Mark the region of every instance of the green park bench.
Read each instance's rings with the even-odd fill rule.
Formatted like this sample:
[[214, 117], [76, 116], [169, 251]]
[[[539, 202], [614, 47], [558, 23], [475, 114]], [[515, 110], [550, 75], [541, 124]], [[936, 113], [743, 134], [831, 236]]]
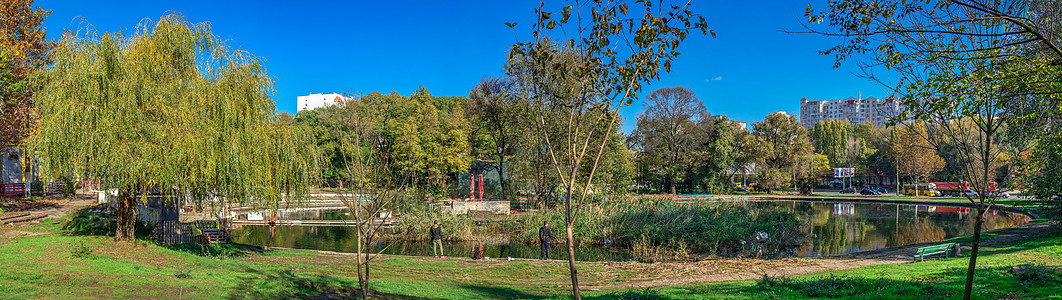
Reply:
[[948, 243], [944, 244], [918, 248], [913, 256], [916, 262], [920, 259], [925, 262], [925, 256], [938, 255], [942, 255], [946, 257], [951, 250], [955, 245], [955, 243]]

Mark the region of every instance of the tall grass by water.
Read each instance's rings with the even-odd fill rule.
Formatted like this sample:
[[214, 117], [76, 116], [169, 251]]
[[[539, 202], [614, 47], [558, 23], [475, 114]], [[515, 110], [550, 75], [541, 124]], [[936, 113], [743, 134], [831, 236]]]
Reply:
[[[656, 199], [611, 198], [607, 200], [598, 200], [582, 207], [573, 229], [575, 242], [620, 247], [632, 250], [636, 256], [652, 260], [677, 260], [699, 255], [727, 255], [752, 256], [763, 253], [763, 249], [775, 249], [788, 245], [799, 244], [805, 236], [799, 229], [799, 223], [795, 214], [787, 211], [755, 208], [748, 202], [692, 202], [682, 203]], [[539, 229], [544, 221], [548, 223], [554, 235], [553, 244], [566, 244], [563, 206], [521, 212], [491, 221], [479, 221], [467, 215], [451, 215], [429, 210], [408, 213], [403, 216], [403, 220], [416, 227], [413, 231], [426, 233], [433, 221], [438, 220], [446, 230], [448, 240], [482, 240], [491, 236], [505, 236], [520, 242], [537, 243]], [[428, 238], [425, 233], [415, 238]]]

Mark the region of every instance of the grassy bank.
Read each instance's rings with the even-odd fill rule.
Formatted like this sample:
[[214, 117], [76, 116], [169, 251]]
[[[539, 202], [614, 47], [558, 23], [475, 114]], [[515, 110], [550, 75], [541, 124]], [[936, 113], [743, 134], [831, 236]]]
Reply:
[[[158, 246], [149, 242], [119, 243], [106, 236], [76, 236], [62, 229], [63, 220], [49, 220], [40, 225], [18, 229], [20, 233], [35, 232], [43, 235], [0, 238], [0, 264], [6, 267], [0, 274], [0, 299], [40, 298], [122, 298], [141, 297], [165, 299], [184, 298], [204, 299], [321, 298], [354, 296], [357, 279], [351, 255], [292, 250], [257, 253], [233, 247], [185, 247], [177, 249]], [[649, 289], [624, 289], [586, 292], [587, 299], [612, 299], [623, 296], [649, 296], [641, 299], [784, 298], [855, 297], [860, 298], [940, 298], [960, 295], [967, 260], [962, 257], [915, 263], [871, 266], [841, 271], [829, 271], [797, 276], [661, 287]], [[541, 299], [567, 299], [567, 270], [564, 262], [514, 261], [478, 261], [395, 256], [386, 256], [376, 264], [372, 289], [385, 293], [383, 298], [414, 297], [451, 299], [518, 298]], [[978, 296], [983, 298], [1052, 297], [1062, 294], [1062, 282], [1057, 268], [1062, 267], [1062, 234], [1057, 232], [1029, 240], [983, 248], [979, 262], [977, 285]], [[639, 263], [581, 263], [581, 281], [588, 287], [685, 276], [683, 266], [691, 270], [698, 265], [690, 263], [660, 265]], [[1033, 268], [1015, 272], [1011, 266], [1033, 263]], [[771, 267], [762, 264], [758, 272], [771, 272]], [[807, 261], [793, 258], [790, 262]]]

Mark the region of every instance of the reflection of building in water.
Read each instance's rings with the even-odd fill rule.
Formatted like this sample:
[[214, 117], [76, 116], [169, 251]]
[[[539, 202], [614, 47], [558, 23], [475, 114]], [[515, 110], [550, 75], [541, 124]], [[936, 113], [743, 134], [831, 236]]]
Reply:
[[854, 215], [854, 204], [848, 203], [837, 203], [835, 204], [834, 205], [833, 214], [836, 215]]
[[[965, 207], [960, 207], [938, 206], [930, 206], [929, 209], [930, 212], [955, 213], [959, 214], [960, 220], [962, 217], [970, 214], [973, 208]], [[985, 212], [985, 215], [993, 215], [993, 216], [998, 214], [997, 210], [992, 209]]]

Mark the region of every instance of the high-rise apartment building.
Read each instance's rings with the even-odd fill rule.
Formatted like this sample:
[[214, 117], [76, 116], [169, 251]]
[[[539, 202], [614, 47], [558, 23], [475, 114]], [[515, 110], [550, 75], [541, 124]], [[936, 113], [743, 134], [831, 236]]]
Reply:
[[881, 99], [872, 97], [864, 98], [849, 97], [841, 100], [809, 100], [805, 98], [801, 98], [800, 115], [800, 121], [804, 127], [810, 127], [822, 120], [831, 119], [846, 119], [853, 124], [862, 124], [868, 122], [877, 126], [884, 126], [889, 119], [898, 116], [904, 108], [897, 99], [892, 97]]
[[348, 98], [336, 93], [322, 94], [324, 93], [317, 93], [304, 96], [297, 96], [297, 113], [306, 110], [311, 110], [322, 107], [343, 103], [345, 103]]

